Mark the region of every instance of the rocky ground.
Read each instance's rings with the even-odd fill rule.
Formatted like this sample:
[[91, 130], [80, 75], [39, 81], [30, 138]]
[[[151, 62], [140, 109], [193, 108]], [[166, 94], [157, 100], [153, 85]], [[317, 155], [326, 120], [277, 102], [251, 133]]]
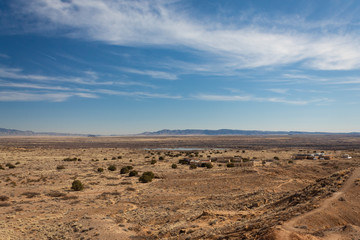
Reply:
[[[221, 149], [206, 148], [194, 151], [145, 150], [150, 138], [138, 138], [127, 143], [129, 147], [117, 146], [116, 142], [127, 142], [123, 139], [103, 138], [32, 138], [2, 138], [0, 148], [0, 184], [0, 235], [2, 239], [313, 239], [341, 236], [347, 239], [356, 235], [360, 220], [354, 212], [359, 211], [356, 199], [359, 195], [359, 181], [353, 177], [359, 166], [360, 151], [355, 148], [329, 150], [309, 147], [300, 149], [289, 146], [271, 148], [267, 146], [254, 148], [225, 147], [222, 136], [218, 138]], [[213, 168], [202, 168], [190, 169], [188, 165], [178, 164], [178, 160], [192, 154], [201, 158], [228, 156], [240, 156], [245, 158], [261, 160], [279, 158], [270, 164], [248, 167], [227, 168], [226, 164], [213, 163]], [[327, 210], [322, 208], [325, 200], [342, 191], [350, 178], [352, 184], [343, 196], [344, 201], [336, 199], [333, 206], [337, 207], [332, 214], [343, 214], [342, 219], [330, 223], [317, 220], [320, 224], [311, 223], [308, 219], [298, 219], [296, 223], [290, 223], [293, 219], [318, 209]], [[326, 151], [333, 156], [331, 160], [291, 160], [292, 154], [301, 152]], [[126, 174], [120, 174], [120, 169], [125, 166], [130, 166], [141, 174], [147, 171], [153, 171], [157, 177], [148, 183], [141, 183], [138, 176], [130, 177]], [[86, 187], [81, 191], [71, 190], [71, 184], [75, 179], [80, 180]], [[158, 142], [162, 146], [178, 142], [178, 138], [168, 138], [169, 143], [162, 138]], [[343, 153], [351, 154], [353, 159], [341, 159]], [[107, 170], [110, 165], [115, 165], [116, 171]], [[342, 142], [351, 141], [357, 143], [354, 139], [341, 139]], [[329, 219], [329, 215], [320, 215], [322, 219]], [[104, 172], [98, 172], [98, 168], [103, 168]], [[151, 140], [151, 148], [156, 144]], [[172, 164], [177, 164], [177, 168], [172, 168]], [[238, 142], [239, 146], [246, 143]]]

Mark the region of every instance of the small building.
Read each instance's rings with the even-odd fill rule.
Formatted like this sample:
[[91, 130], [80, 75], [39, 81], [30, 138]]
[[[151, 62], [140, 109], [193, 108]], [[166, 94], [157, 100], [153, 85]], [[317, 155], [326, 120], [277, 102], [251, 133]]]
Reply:
[[341, 157], [347, 159], [351, 159], [352, 158], [349, 154], [345, 154]]

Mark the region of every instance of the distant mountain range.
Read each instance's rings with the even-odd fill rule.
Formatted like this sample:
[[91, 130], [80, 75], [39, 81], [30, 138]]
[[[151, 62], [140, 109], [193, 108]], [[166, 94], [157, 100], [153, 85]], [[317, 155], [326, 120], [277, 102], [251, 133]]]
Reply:
[[153, 132], [145, 132], [138, 135], [142, 135], [151, 136], [182, 135], [207, 135], [211, 136], [224, 135], [289, 135], [312, 134], [360, 134], [360, 133], [356, 132], [346, 133], [342, 133], [320, 132], [313, 132], [291, 131], [270, 131], [248, 130], [236, 130], [228, 129], [210, 130], [192, 129], [178, 130], [174, 130], [164, 129], [159, 131]]
[[[312, 134], [343, 134], [360, 135], [359, 132], [342, 133], [322, 132], [314, 132], [292, 131], [270, 131], [248, 130], [244, 130], [222, 129], [217, 130], [199, 129], [171, 130], [164, 129], [159, 131], [153, 132], [144, 132], [139, 134], [126, 136], [175, 136], [198, 135], [216, 136], [225, 135], [289, 135]], [[25, 131], [13, 129], [0, 128], [0, 136], [82, 136], [95, 137], [100, 135], [74, 134], [66, 133], [44, 132]], [[109, 135], [112, 136], [122, 136], [120, 135]]]
[[0, 128], [0, 136], [87, 136], [89, 135], [75, 134], [62, 133], [46, 132], [41, 132], [25, 131], [13, 129], [10, 129]]

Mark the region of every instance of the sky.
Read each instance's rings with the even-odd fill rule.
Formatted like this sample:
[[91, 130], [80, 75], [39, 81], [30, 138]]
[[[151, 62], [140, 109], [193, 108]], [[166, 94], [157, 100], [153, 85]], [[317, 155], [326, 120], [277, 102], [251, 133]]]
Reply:
[[131, 134], [164, 129], [225, 129], [303, 131], [360, 132], [360, 5], [360, 1], [326, 0], [250, 0], [160, 0], [154, 1], [130, 0], [0, 0], [0, 127], [41, 132], [54, 132], [96, 134]]

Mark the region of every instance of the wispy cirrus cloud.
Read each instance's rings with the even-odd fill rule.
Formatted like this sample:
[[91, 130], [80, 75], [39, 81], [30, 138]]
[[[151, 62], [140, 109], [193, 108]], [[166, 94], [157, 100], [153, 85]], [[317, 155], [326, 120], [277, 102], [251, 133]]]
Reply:
[[[67, 28], [66, 36], [106, 42], [110, 44], [128, 46], [156, 46], [165, 47], [170, 46], [183, 47], [204, 53], [206, 59], [212, 56], [217, 56], [218, 62], [225, 64], [234, 63], [230, 66], [235, 69], [285, 65], [297, 63], [307, 68], [322, 70], [347, 70], [360, 68], [360, 36], [358, 32], [340, 28], [341, 24], [336, 24], [336, 19], [319, 24], [307, 24], [306, 19], [300, 17], [300, 21], [287, 21], [285, 16], [282, 21], [262, 20], [269, 25], [265, 28], [255, 20], [245, 25], [241, 21], [230, 25], [221, 22], [201, 21], [186, 13], [171, 1], [159, 1], [153, 2], [138, 0], [140, 1], [112, 0], [107, 1], [87, 0], [68, 1], [56, 0], [52, 1], [44, 0], [37, 0], [31, 1], [17, 0], [23, 3], [16, 6], [22, 6], [22, 11], [26, 15], [37, 19], [37, 26], [43, 24], [49, 28], [49, 21], [54, 28]], [[303, 31], [305, 25], [312, 25], [312, 31]], [[314, 30], [322, 29], [318, 32]]]
[[7, 58], [5, 59], [10, 58], [8, 55], [0, 53], [0, 57], [3, 58]]
[[316, 104], [327, 103], [331, 101], [333, 101], [327, 98], [321, 98], [305, 100], [294, 100], [282, 98], [274, 97], [268, 97], [268, 98], [252, 96], [250, 95], [227, 95], [205, 94], [198, 94], [193, 96], [195, 99], [207, 101], [221, 101], [230, 102], [228, 101], [234, 102], [238, 101], [243, 102], [261, 102], [280, 103], [294, 105], [301, 105]]
[[41, 101], [62, 102], [67, 100], [72, 97], [91, 98], [97, 98], [97, 96], [93, 94], [85, 93], [74, 93], [66, 92], [68, 93], [50, 92], [45, 93], [37, 92], [33, 92], [13, 91], [0, 91], [0, 101], [5, 102], [12, 102], [19, 101], [24, 102]]
[[175, 80], [177, 79], [177, 75], [175, 74], [162, 71], [146, 70], [142, 70], [130, 68], [126, 68], [120, 67], [119, 69], [124, 72], [136, 74], [150, 76], [151, 78], [162, 79], [171, 80]]

